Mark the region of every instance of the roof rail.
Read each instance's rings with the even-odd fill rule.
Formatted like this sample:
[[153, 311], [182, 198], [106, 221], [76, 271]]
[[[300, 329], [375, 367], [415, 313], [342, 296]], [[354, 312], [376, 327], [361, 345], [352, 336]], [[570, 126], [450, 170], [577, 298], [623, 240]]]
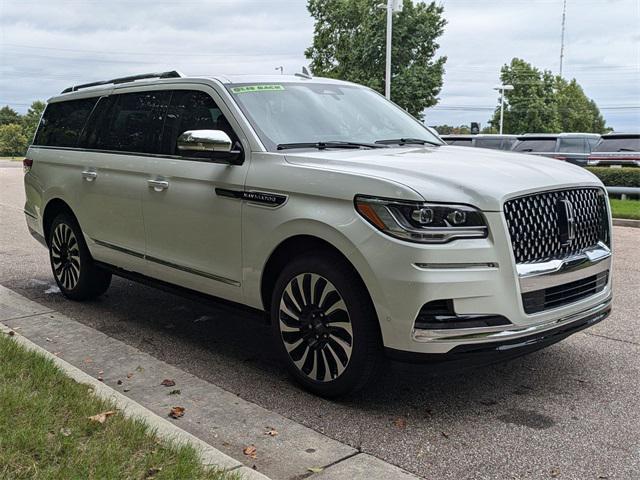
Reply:
[[72, 86], [65, 89], [61, 92], [62, 94], [76, 91], [82, 89], [96, 86], [112, 84], [118, 84], [132, 82], [138, 80], [154, 78], [158, 78], [162, 79], [167, 78], [182, 78], [183, 76], [180, 72], [173, 70], [175, 71], [160, 72], [136, 75], [125, 77], [123, 77], [105, 81], [101, 81], [95, 82]]

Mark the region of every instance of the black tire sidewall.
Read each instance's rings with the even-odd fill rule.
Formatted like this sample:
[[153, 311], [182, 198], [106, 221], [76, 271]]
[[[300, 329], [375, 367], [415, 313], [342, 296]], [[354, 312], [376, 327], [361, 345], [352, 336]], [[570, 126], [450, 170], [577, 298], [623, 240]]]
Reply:
[[[53, 220], [49, 233], [49, 256], [52, 272], [57, 285], [63, 295], [74, 300], [83, 300], [96, 297], [104, 292], [108, 287], [110, 282], [111, 276], [108, 272], [98, 269], [95, 265], [87, 246], [81, 229], [74, 217], [67, 213], [60, 213]], [[78, 243], [80, 262], [80, 272], [78, 280], [73, 289], [67, 289], [59, 280], [55, 274], [53, 264], [52, 250], [51, 246], [53, 233], [58, 225], [64, 224], [71, 228]]]
[[[271, 323], [276, 347], [290, 374], [305, 388], [318, 395], [331, 398], [353, 393], [366, 385], [377, 366], [382, 355], [379, 328], [377, 316], [362, 282], [355, 272], [342, 259], [331, 256], [314, 256], [297, 258], [284, 268], [274, 286], [271, 307]], [[349, 313], [353, 332], [352, 354], [346, 369], [337, 379], [326, 382], [315, 381], [301, 372], [290, 357], [282, 340], [279, 321], [279, 307], [282, 294], [291, 279], [302, 273], [314, 273], [322, 276], [331, 282], [341, 295]]]

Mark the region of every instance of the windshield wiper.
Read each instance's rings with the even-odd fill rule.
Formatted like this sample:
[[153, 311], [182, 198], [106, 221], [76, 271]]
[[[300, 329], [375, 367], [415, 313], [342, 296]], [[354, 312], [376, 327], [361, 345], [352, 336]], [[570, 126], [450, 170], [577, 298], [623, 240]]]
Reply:
[[392, 139], [378, 140], [374, 143], [378, 144], [387, 145], [399, 144], [397, 145], [416, 144], [421, 145], [428, 144], [436, 146], [441, 146], [441, 144], [437, 142], [423, 139], [413, 138], [399, 138], [397, 139]]
[[374, 143], [358, 142], [334, 141], [328, 141], [324, 142], [307, 142], [289, 143], [277, 144], [277, 150], [301, 148], [315, 148], [322, 150], [329, 148], [347, 148], [356, 149], [364, 147], [371, 148], [382, 148], [382, 145], [372, 144]]

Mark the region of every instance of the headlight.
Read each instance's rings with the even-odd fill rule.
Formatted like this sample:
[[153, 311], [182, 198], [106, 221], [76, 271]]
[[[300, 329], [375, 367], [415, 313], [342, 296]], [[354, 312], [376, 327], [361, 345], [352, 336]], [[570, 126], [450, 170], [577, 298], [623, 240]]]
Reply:
[[445, 243], [455, 239], [468, 238], [486, 238], [488, 234], [488, 228], [484, 217], [480, 211], [473, 207], [465, 205], [449, 204], [437, 204], [384, 199], [357, 195], [355, 199], [355, 207], [359, 214], [378, 229], [393, 237], [409, 241], [423, 243]]

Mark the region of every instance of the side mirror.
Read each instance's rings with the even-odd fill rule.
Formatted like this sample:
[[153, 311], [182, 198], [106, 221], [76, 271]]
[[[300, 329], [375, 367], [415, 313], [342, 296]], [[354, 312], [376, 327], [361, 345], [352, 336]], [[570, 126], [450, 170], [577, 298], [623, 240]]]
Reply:
[[228, 135], [222, 130], [191, 130], [183, 133], [177, 138], [177, 149], [180, 151], [203, 152], [221, 152], [230, 153], [232, 150], [232, 141]]

